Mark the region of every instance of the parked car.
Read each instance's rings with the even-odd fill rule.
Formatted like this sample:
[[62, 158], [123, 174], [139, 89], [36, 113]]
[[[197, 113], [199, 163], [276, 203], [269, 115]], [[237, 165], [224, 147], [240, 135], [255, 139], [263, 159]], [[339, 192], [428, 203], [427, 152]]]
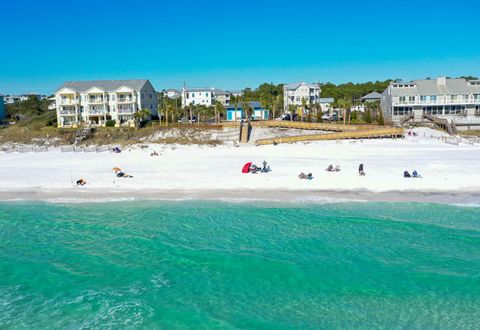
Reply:
[[[291, 115], [288, 113], [286, 113], [282, 115], [278, 118], [276, 119], [279, 120], [286, 121], [290, 121], [291, 119]], [[298, 120], [298, 116], [299, 115], [295, 114], [293, 116], [293, 121], [294, 121]]]
[[337, 113], [332, 113], [332, 115], [328, 114], [323, 115], [322, 118], [323, 121], [338, 121], [343, 119], [342, 116]]
[[188, 119], [188, 117], [184, 117], [178, 120], [178, 123], [183, 124], [191, 123], [195, 123], [197, 119], [194, 115], [191, 119]]

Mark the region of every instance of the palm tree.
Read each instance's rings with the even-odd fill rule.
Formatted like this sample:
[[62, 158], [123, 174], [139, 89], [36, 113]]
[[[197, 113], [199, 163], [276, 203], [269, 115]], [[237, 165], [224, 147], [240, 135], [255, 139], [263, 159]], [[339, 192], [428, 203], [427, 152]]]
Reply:
[[218, 124], [219, 122], [219, 115], [224, 112], [224, 108], [223, 104], [217, 101], [215, 104], [215, 109], [214, 107], [215, 115], [215, 123]]
[[304, 119], [304, 114], [307, 108], [307, 103], [306, 99], [302, 97], [302, 105], [301, 120], [303, 123]]
[[134, 114], [134, 117], [137, 122], [137, 126], [138, 125], [145, 119], [148, 118], [151, 114], [149, 110], [147, 109], [142, 109]]
[[290, 113], [290, 121], [293, 121], [293, 118], [295, 113], [297, 109], [297, 107], [295, 105], [291, 104], [289, 104], [288, 109]]

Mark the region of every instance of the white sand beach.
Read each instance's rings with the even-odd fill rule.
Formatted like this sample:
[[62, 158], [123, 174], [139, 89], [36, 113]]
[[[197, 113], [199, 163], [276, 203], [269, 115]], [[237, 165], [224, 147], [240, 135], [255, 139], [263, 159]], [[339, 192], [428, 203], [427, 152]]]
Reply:
[[[378, 140], [334, 141], [258, 147], [251, 145], [237, 147], [229, 146], [195, 146], [150, 145], [146, 148], [137, 146], [124, 150], [120, 153], [84, 153], [62, 152], [58, 149], [40, 153], [0, 153], [0, 200], [27, 199], [65, 199], [88, 198], [95, 200], [115, 198], [210, 198], [221, 199], [248, 198], [276, 200], [289, 199], [300, 196], [305, 200], [315, 196], [354, 199], [383, 199], [374, 196], [382, 195], [384, 199], [403, 200], [415, 200], [421, 196], [442, 195], [445, 202], [467, 193], [470, 202], [475, 202], [480, 193], [480, 145], [464, 143], [454, 145], [443, 142], [440, 138], [442, 133], [425, 128], [416, 130], [419, 136], [393, 140], [388, 139]], [[252, 162], [260, 166], [265, 159], [273, 171], [267, 174], [241, 174], [241, 168], [247, 162]], [[416, 170], [424, 177], [420, 179], [407, 179], [403, 177], [404, 170]], [[134, 178], [117, 178], [112, 170], [116, 166]], [[297, 179], [300, 172], [313, 173], [314, 179], [310, 181]], [[338, 165], [342, 168], [337, 174], [324, 171], [329, 164]], [[364, 163], [366, 173], [364, 177], [358, 176], [358, 165]], [[77, 187], [75, 181], [82, 178], [88, 182], [87, 186]], [[158, 157], [149, 156], [154, 150], [160, 153]]]

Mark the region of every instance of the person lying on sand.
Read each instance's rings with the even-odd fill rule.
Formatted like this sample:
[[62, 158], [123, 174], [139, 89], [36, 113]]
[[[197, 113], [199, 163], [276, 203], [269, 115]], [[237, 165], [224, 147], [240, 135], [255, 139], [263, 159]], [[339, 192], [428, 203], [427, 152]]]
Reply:
[[87, 182], [82, 178], [76, 181], [77, 186], [83, 186], [87, 184]]
[[133, 176], [127, 174], [121, 171], [117, 172], [115, 172], [116, 176], [120, 178], [133, 178]]
[[151, 157], [158, 156], [160, 155], [154, 150], [154, 152], [150, 154]]
[[298, 175], [299, 179], [304, 180], [312, 180], [313, 178], [313, 177], [312, 173], [308, 173], [306, 176], [305, 173], [302, 172]]

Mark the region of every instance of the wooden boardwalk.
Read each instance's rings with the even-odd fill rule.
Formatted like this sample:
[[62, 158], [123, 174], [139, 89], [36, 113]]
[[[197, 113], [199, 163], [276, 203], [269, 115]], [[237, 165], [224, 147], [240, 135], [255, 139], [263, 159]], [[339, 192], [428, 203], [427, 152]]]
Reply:
[[380, 127], [376, 125], [347, 125], [331, 123], [312, 123], [308, 122], [286, 121], [266, 121], [259, 123], [260, 127], [268, 127], [287, 128], [309, 130], [317, 130], [338, 132], [353, 131], [368, 130], [377, 129]]
[[267, 145], [285, 143], [290, 143], [314, 141], [330, 140], [353, 139], [358, 139], [379, 138], [386, 137], [384, 138], [404, 137], [404, 130], [401, 128], [379, 128], [378, 126], [374, 129], [368, 129], [352, 131], [346, 131], [334, 133], [320, 134], [303, 135], [287, 137], [278, 138], [262, 139], [256, 141], [256, 145]]

